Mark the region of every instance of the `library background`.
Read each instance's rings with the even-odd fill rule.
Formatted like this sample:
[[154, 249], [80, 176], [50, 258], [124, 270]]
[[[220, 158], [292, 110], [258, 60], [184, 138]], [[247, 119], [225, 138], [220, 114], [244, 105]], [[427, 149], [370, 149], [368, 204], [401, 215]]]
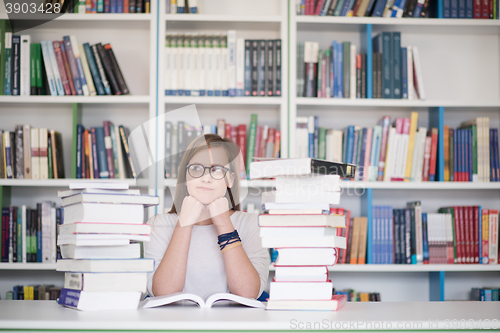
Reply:
[[[71, 182], [99, 180], [126, 182], [130, 187], [159, 197], [160, 205], [148, 209], [148, 217], [166, 212], [173, 203], [169, 188], [176, 184], [176, 153], [200, 133], [215, 133], [233, 139], [243, 150], [247, 166], [252, 157], [311, 157], [358, 165], [356, 179], [341, 182], [342, 198], [334, 212], [346, 215], [348, 227], [343, 231], [349, 245], [329, 272], [335, 291], [356, 295], [378, 294], [382, 301], [437, 301], [499, 298], [498, 214], [500, 199], [498, 132], [500, 125], [500, 32], [498, 0], [476, 2], [440, 0], [284, 0], [112, 1], [69, 1], [64, 13], [43, 24], [10, 27], [7, 12], [17, 9], [1, 6], [0, 102], [1, 146], [2, 258], [0, 265], [0, 296], [2, 300], [18, 286], [38, 286], [37, 291], [64, 286], [64, 273], [55, 271], [55, 256], [44, 258], [37, 251], [37, 238], [55, 245], [55, 238], [36, 221], [39, 213], [51, 224], [61, 223], [58, 190], [66, 190]], [[135, 171], [125, 137], [140, 125], [148, 139], [152, 161]], [[241, 183], [248, 191], [242, 209], [259, 213], [262, 191], [273, 189], [274, 180], [249, 180], [243, 170]], [[194, 104], [201, 123], [189, 124], [182, 117], [166, 120], [157, 116]], [[120, 160], [111, 169], [105, 161], [110, 144]], [[27, 226], [25, 243], [20, 231], [23, 218]]]

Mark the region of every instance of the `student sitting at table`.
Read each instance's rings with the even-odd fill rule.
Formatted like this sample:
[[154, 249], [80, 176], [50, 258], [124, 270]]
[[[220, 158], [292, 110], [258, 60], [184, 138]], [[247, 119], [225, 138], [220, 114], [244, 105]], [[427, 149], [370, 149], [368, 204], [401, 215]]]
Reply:
[[149, 222], [153, 228], [150, 242], [145, 243], [145, 258], [154, 258], [156, 270], [148, 275], [148, 292], [150, 296], [160, 296], [182, 291], [196, 294], [202, 297], [208, 294], [219, 292], [227, 292], [249, 298], [259, 298], [267, 284], [270, 260], [268, 250], [261, 247], [257, 215], [240, 211], [239, 198], [238, 155], [241, 151], [232, 141], [213, 134], [207, 134], [197, 138], [189, 145], [180, 162], [174, 203], [168, 214], [160, 214], [151, 218]]

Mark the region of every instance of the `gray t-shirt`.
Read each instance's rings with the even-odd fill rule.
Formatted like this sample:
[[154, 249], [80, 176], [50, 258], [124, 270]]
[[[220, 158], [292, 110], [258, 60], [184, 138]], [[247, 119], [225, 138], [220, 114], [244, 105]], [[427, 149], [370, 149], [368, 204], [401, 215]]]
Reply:
[[[184, 292], [194, 293], [202, 297], [208, 294], [220, 292], [229, 292], [223, 257], [218, 244], [218, 235], [216, 227], [213, 225], [193, 226], [187, 264]], [[258, 215], [239, 211], [235, 211], [230, 217], [232, 223], [241, 238], [242, 245], [249, 259], [260, 276], [259, 296], [267, 285], [270, 260], [268, 249], [262, 248], [258, 223]], [[167, 248], [179, 217], [175, 214], [161, 214], [149, 219], [148, 223], [153, 227], [150, 241], [144, 243], [144, 257], [155, 259], [155, 272], [159, 265]], [[148, 283], [147, 288], [149, 295], [153, 297], [152, 286], [154, 271], [148, 274]]]

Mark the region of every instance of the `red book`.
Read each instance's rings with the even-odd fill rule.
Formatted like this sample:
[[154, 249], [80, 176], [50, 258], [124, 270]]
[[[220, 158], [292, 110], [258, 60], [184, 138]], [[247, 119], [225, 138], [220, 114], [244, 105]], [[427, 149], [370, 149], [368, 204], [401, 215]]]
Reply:
[[470, 254], [469, 263], [472, 264], [475, 262], [475, 236], [474, 229], [475, 231], [474, 224], [475, 224], [474, 217], [474, 207], [468, 205], [467, 210], [469, 217], [469, 252]]
[[432, 138], [429, 136], [427, 136], [425, 142], [424, 157], [423, 168], [422, 181], [429, 181], [430, 160], [431, 152]]
[[60, 43], [59, 41], [53, 41], [53, 46], [56, 59], [58, 64], [58, 68], [60, 73], [61, 78], [65, 94], [66, 95], [71, 95], [71, 90], [69, 84], [68, 78], [65, 70], [64, 63], [61, 50]]
[[104, 132], [104, 137], [105, 145], [107, 160], [108, 170], [109, 174], [109, 178], [115, 178], [115, 169], [114, 158], [111, 139], [110, 126], [111, 123], [109, 121], [105, 121], [103, 122]]
[[437, 128], [433, 128], [428, 132], [430, 132], [431, 138], [431, 151], [430, 158], [429, 177], [429, 181], [436, 181], [436, 168], [437, 152], [438, 134], [438, 130]]
[[482, 10], [481, 5], [481, 0], [474, 0], [473, 11], [473, 18], [476, 19], [480, 19], [481, 17]]
[[471, 251], [470, 242], [471, 238], [470, 221], [469, 207], [465, 206], [463, 207], [464, 219], [464, 235], [465, 257], [465, 263], [470, 264], [471, 262], [470, 260], [472, 256]]
[[458, 225], [460, 236], [460, 245], [459, 243], [460, 248], [461, 258], [461, 262], [462, 264], [466, 264], [466, 255], [467, 255], [465, 251], [465, 239], [464, 218], [464, 207], [460, 206], [458, 206]]
[[[263, 127], [258, 125], [257, 126], [255, 142], [254, 153], [254, 157], [260, 157], [259, 153], [260, 151], [260, 146], [262, 138]], [[247, 163], [253, 162], [251, 161], [247, 161]]]
[[276, 131], [275, 133], [274, 148], [273, 157], [275, 158], [279, 158], [280, 154], [281, 135], [280, 131]]
[[[390, 126], [390, 116], [385, 116], [379, 121], [378, 125], [382, 125], [382, 137], [380, 149], [380, 153], [378, 169], [378, 175], [377, 180], [379, 181], [383, 181], [384, 172], [385, 168], [386, 155], [388, 135], [389, 130]], [[362, 1], [358, 1], [359, 4]]]
[[64, 66], [66, 73], [67, 78], [69, 82], [71, 93], [70, 95], [77, 95], [77, 93], [74, 85], [74, 81], [72, 76], [70, 67], [66, 52], [64, 50], [65, 47], [63, 42], [61, 40], [60, 42], [62, 59], [63, 59]]
[[482, 14], [481, 17], [483, 19], [489, 19], [489, 10], [490, 6], [489, 4], [489, 0], [482, 0], [481, 7]]
[[316, 6], [314, 13], [314, 15], [319, 16], [321, 11], [321, 7], [322, 8], [325, 1], [326, 0], [318, 0]]
[[479, 248], [479, 241], [480, 243], [479, 235], [481, 216], [479, 216], [479, 206], [475, 206], [471, 208], [473, 208], [474, 218], [474, 255], [475, 253], [474, 259], [474, 263], [478, 264], [479, 262], [479, 255], [480, 257]]
[[225, 125], [225, 138], [227, 138], [231, 139], [231, 125], [227, 123]]
[[488, 15], [489, 14], [488, 18], [491, 19], [493, 19], [494, 4], [493, 0], [489, 0], [489, 11]]
[[90, 171], [91, 163], [90, 165], [89, 148], [89, 139], [88, 141], [89, 136], [89, 132], [88, 130], [84, 130], [83, 137], [83, 142], [84, 150], [83, 148], [82, 171], [82, 178], [86, 179], [90, 179], [91, 177]]

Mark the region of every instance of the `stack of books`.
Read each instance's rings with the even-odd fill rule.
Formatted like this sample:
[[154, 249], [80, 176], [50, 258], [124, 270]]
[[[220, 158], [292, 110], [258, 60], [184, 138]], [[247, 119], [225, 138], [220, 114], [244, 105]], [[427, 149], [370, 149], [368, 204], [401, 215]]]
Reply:
[[341, 236], [341, 229], [346, 227], [344, 215], [330, 214], [330, 206], [339, 204], [340, 200], [339, 174], [351, 179], [354, 175], [355, 166], [342, 164], [305, 158], [306, 159], [277, 159], [252, 163], [250, 167], [250, 179], [276, 177], [276, 190], [262, 193], [263, 210], [267, 213], [259, 216], [260, 233], [263, 247], [277, 249], [278, 255], [275, 265], [275, 276], [270, 285], [270, 295], [267, 306], [268, 310], [338, 310], [346, 303], [346, 295], [333, 295], [333, 286], [328, 274], [328, 267], [337, 263], [338, 255], [338, 248], [346, 249], [346, 238]]
[[121, 183], [76, 183], [70, 185], [70, 190], [59, 192], [64, 210], [64, 223], [60, 226], [57, 243], [61, 248], [62, 260], [58, 260], [56, 270], [65, 272], [65, 283], [59, 298], [59, 304], [80, 310], [110, 310], [137, 309], [141, 298], [141, 293], [146, 292], [147, 280], [147, 273], [154, 270], [154, 259], [141, 259], [141, 241], [149, 241], [152, 226], [144, 224], [144, 207], [158, 204], [158, 197], [140, 194], [139, 190], [128, 189], [128, 185]]

